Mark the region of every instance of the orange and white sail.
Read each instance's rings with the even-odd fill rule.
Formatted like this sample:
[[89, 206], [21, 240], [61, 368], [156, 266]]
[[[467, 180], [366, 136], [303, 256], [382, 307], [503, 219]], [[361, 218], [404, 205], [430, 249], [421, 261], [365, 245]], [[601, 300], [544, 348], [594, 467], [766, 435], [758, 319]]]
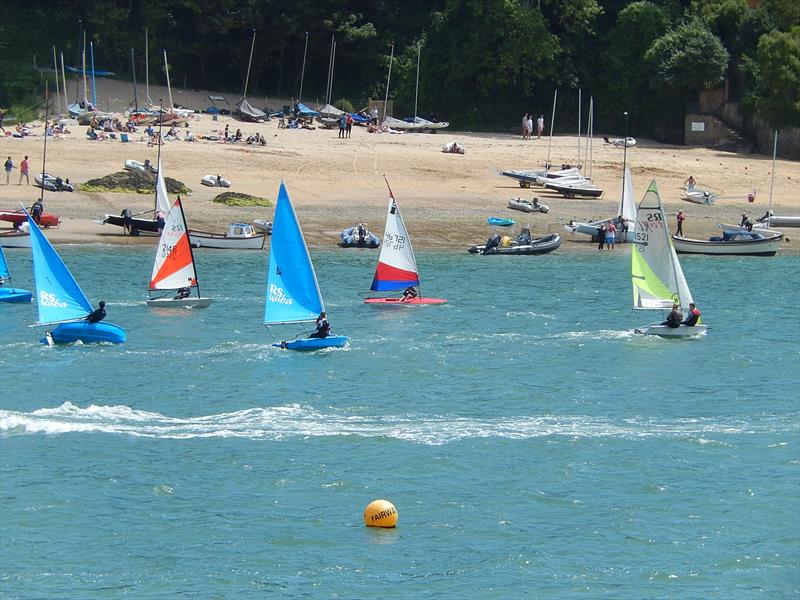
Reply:
[[150, 290], [165, 290], [197, 286], [197, 277], [185, 219], [180, 198], [178, 198], [166, 216], [165, 223], [158, 245], [149, 287]]

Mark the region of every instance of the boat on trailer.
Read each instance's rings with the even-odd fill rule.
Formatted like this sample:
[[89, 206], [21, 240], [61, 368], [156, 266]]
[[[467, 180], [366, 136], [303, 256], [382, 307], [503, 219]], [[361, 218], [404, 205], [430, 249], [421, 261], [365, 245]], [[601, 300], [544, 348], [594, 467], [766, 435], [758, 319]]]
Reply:
[[[669, 311], [675, 302], [684, 310], [688, 310], [693, 299], [674, 248], [671, 243], [667, 224], [655, 180], [653, 180], [638, 207], [635, 226], [635, 245], [631, 252], [631, 276], [633, 295], [633, 309], [638, 310], [654, 310]], [[658, 322], [633, 330], [639, 334], [675, 338], [692, 337], [705, 334], [708, 328], [705, 324], [699, 323], [693, 326], [682, 325], [674, 328]]]

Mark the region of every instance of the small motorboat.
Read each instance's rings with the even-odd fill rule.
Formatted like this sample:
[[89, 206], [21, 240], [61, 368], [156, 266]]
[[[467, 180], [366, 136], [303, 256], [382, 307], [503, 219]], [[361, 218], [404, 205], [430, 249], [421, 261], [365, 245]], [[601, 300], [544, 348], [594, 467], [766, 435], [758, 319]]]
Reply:
[[545, 213], [549, 212], [549, 207], [539, 203], [538, 197], [534, 197], [533, 201], [526, 200], [518, 197], [515, 197], [508, 201], [508, 208], [528, 213], [537, 212]]
[[231, 182], [223, 178], [219, 175], [205, 175], [201, 180], [201, 184], [210, 187], [216, 187], [231, 188]]
[[124, 167], [125, 170], [138, 170], [149, 173], [153, 174], [157, 174], [158, 169], [151, 164], [149, 159], [146, 159], [143, 163], [135, 160], [129, 159], [125, 160]]
[[196, 230], [188, 230], [191, 247], [200, 248], [231, 249], [253, 249], [258, 250], [263, 248], [266, 237], [266, 233], [256, 232], [252, 225], [239, 222], [229, 224], [228, 233], [220, 234], [207, 232]]
[[632, 137], [620, 138], [610, 138], [604, 136], [603, 138], [606, 143], [612, 145], [616, 147], [631, 147], [636, 145], [636, 139]]
[[[27, 229], [27, 217], [25, 212], [21, 211], [0, 211], [0, 220], [12, 223], [15, 230], [22, 228]], [[54, 214], [43, 212], [40, 218], [40, 226], [45, 228], [56, 227], [60, 226], [60, 218]], [[30, 247], [29, 243], [28, 245], [24, 247]]]
[[253, 227], [257, 230], [266, 234], [267, 235], [271, 235], [273, 226], [272, 222], [262, 219], [256, 219], [251, 222]]
[[372, 249], [380, 247], [380, 238], [369, 230], [365, 225], [360, 223], [360, 224], [344, 229], [340, 234], [341, 240], [338, 245], [345, 248], [370, 248]]
[[489, 238], [485, 245], [469, 247], [468, 252], [472, 254], [489, 255], [532, 255], [548, 253], [558, 248], [561, 243], [561, 237], [558, 233], [553, 233], [537, 239], [524, 238], [525, 230], [523, 230], [523, 234], [517, 240], [505, 239], [497, 234]]
[[707, 240], [698, 240], [672, 235], [672, 241], [676, 252], [681, 253], [720, 255], [767, 256], [774, 256], [779, 249], [783, 236], [781, 232], [763, 231], [749, 231], [739, 229], [735, 230], [724, 230], [722, 236], [715, 236]]
[[496, 226], [510, 226], [514, 225], [515, 221], [511, 218], [489, 217], [487, 220], [488, 224]]
[[445, 153], [465, 154], [465, 147], [457, 142], [451, 142], [453, 143], [444, 144], [442, 147], [442, 152]]
[[694, 187], [688, 187], [684, 189], [682, 197], [683, 200], [697, 204], [704, 204], [709, 205], [714, 203], [718, 196], [719, 195], [708, 190], [705, 190]]
[[65, 191], [70, 192], [74, 192], [74, 186], [69, 181], [69, 179], [65, 179], [45, 173], [41, 173], [34, 176], [35, 185], [48, 191], [57, 192]]

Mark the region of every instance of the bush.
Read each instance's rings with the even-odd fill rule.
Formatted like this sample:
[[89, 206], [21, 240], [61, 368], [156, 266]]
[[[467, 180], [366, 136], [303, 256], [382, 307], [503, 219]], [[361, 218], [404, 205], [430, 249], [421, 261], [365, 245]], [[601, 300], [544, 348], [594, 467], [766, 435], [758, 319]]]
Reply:
[[334, 105], [337, 108], [343, 111], [353, 113], [351, 112], [355, 112], [352, 104], [347, 98], [343, 98], [336, 101]]
[[235, 192], [224, 192], [214, 197], [213, 202], [223, 204], [227, 206], [247, 207], [248, 206], [271, 207], [272, 203], [270, 200], [243, 193]]

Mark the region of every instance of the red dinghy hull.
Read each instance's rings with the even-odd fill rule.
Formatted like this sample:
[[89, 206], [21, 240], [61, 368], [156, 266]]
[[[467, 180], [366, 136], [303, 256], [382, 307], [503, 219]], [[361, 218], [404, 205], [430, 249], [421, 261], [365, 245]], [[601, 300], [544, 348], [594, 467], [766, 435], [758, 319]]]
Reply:
[[390, 298], [367, 298], [364, 300], [364, 304], [384, 305], [423, 305], [444, 304], [448, 300], [441, 298], [418, 297], [409, 299], [397, 298]]
[[[17, 226], [27, 221], [26, 213], [17, 211], [13, 212], [7, 211], [0, 211], [0, 220], [10, 222]], [[56, 227], [60, 225], [60, 220], [58, 216], [48, 213], [41, 214], [40, 227]]]

